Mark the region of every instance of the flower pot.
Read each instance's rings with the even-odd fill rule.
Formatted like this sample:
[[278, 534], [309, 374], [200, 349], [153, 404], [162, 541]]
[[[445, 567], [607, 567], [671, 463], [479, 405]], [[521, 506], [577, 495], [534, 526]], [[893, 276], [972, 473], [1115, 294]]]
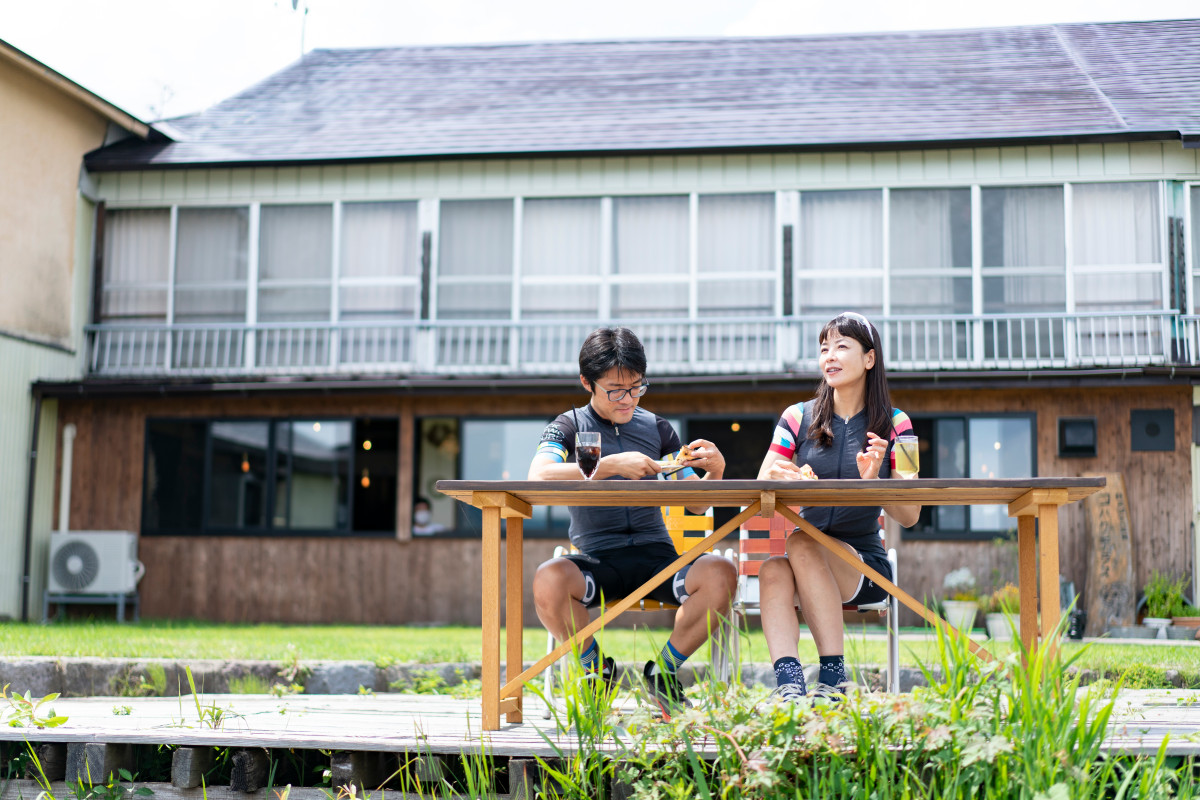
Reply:
[[1006, 615], [1000, 612], [993, 612], [986, 614], [985, 619], [986, 628], [990, 639], [1001, 641], [1006, 641], [1012, 639], [1013, 630]]
[[946, 621], [952, 626], [967, 634], [973, 628], [978, 610], [978, 603], [974, 601], [963, 601], [945, 600], [943, 604]]
[[1168, 639], [1166, 629], [1172, 625], [1172, 620], [1169, 618], [1143, 617], [1143, 625], [1156, 631], [1155, 638], [1160, 639]]
[[1173, 625], [1176, 627], [1184, 627], [1195, 628], [1200, 627], [1200, 616], [1176, 616], [1172, 618]]

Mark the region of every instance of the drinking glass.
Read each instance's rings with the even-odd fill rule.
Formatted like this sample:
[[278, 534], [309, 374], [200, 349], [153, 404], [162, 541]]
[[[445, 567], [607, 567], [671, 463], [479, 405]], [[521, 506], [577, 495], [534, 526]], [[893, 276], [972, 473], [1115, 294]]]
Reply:
[[581, 473], [585, 479], [591, 479], [596, 471], [601, 457], [601, 432], [577, 432], [575, 442], [576, 461]]
[[914, 435], [902, 435], [897, 437], [893, 450], [895, 457], [894, 473], [905, 479], [914, 478], [918, 474], [919, 464], [918, 437]]

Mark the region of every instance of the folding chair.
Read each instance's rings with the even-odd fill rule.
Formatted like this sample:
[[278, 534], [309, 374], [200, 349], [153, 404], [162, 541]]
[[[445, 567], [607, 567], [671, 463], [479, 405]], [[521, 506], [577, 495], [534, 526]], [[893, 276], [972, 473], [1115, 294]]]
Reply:
[[[662, 507], [662, 512], [667, 529], [677, 553], [682, 554], [704, 540], [714, 529], [711, 507], [704, 515], [688, 515], [683, 507]], [[729, 626], [722, 624], [714, 634], [710, 643], [711, 665], [714, 672], [721, 680], [728, 680], [732, 672], [731, 654], [736, 647], [736, 632], [727, 640]], [[544, 686], [544, 698], [548, 706], [543, 715], [547, 720], [551, 715], [549, 708], [553, 702], [553, 685], [556, 666], [562, 670], [562, 678], [567, 677], [568, 659], [561, 659], [558, 665], [552, 666], [545, 671]], [[678, 604], [662, 602], [644, 597], [629, 611], [656, 611], [678, 609]], [[556, 558], [576, 550], [559, 545], [553, 553]], [[555, 648], [553, 634], [547, 633], [547, 654]], [[736, 564], [734, 552], [731, 547], [722, 554]], [[618, 602], [621, 598], [605, 598], [606, 604]]]
[[[759, 572], [763, 563], [772, 556], [786, 556], [786, 539], [794, 529], [791, 523], [778, 514], [768, 520], [761, 517], [753, 517], [742, 525], [739, 534], [739, 586], [733, 609], [734, 614], [743, 617], [760, 614]], [[888, 594], [883, 601], [876, 603], [858, 605], [844, 604], [843, 609], [862, 613], [877, 612], [885, 618], [888, 644], [888, 691], [899, 694], [899, 641], [898, 618], [899, 600]], [[895, 549], [891, 547], [886, 554], [892, 569], [892, 582], [898, 584], [898, 563]], [[733, 652], [733, 659], [740, 657], [740, 646], [735, 632]]]

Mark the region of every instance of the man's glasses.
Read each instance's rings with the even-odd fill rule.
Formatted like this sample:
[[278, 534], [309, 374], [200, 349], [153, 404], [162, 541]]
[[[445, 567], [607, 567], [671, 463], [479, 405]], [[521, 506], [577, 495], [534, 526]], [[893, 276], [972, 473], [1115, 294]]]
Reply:
[[649, 383], [644, 382], [638, 386], [630, 389], [625, 389], [605, 390], [608, 400], [612, 402], [620, 401], [627, 393], [632, 397], [637, 398], [641, 397], [648, 391]]

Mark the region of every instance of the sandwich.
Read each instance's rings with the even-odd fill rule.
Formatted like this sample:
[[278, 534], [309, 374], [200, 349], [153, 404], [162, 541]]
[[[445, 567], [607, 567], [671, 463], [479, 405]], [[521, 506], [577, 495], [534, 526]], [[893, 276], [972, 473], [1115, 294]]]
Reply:
[[818, 477], [809, 464], [806, 463], [800, 467], [800, 471], [801, 479], [806, 480], [818, 480]]

